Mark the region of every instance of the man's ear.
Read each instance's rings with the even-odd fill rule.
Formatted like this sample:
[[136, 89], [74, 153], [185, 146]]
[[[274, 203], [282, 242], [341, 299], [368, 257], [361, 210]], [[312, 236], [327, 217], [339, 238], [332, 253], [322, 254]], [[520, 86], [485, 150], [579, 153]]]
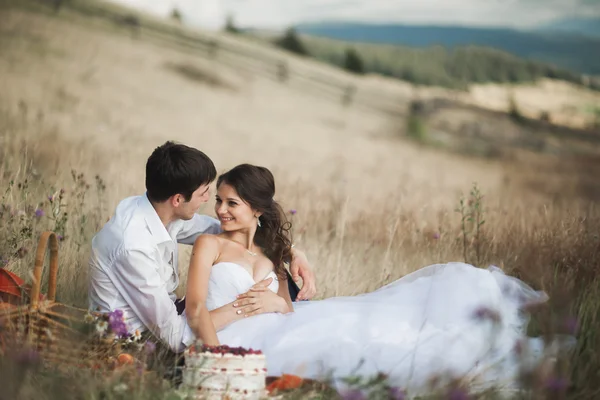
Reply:
[[183, 196], [180, 194], [176, 194], [172, 196], [168, 200], [172, 206], [176, 208], [180, 206], [184, 201], [185, 200]]

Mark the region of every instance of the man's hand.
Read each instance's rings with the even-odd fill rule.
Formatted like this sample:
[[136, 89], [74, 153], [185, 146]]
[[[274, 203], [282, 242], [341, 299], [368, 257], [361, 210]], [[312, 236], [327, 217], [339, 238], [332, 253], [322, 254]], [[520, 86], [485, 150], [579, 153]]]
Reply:
[[292, 260], [290, 266], [290, 270], [293, 281], [298, 282], [300, 278], [302, 278], [303, 284], [302, 288], [297, 297], [297, 300], [308, 300], [314, 297], [316, 293], [316, 281], [315, 276], [305, 254], [301, 251], [294, 248], [292, 251]]

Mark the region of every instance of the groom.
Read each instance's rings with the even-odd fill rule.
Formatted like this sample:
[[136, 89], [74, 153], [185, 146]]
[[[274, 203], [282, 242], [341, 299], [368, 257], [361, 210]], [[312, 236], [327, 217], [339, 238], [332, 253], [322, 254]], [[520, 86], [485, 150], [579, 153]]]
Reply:
[[[89, 264], [90, 270], [89, 295], [90, 309], [106, 312], [121, 308], [130, 331], [150, 332], [175, 352], [181, 352], [196, 339], [187, 323], [183, 308], [185, 304], [176, 299], [175, 291], [179, 284], [177, 243], [192, 245], [201, 233], [215, 234], [220, 232], [220, 222], [214, 218], [196, 213], [201, 205], [209, 200], [209, 186], [217, 174], [214, 164], [202, 151], [180, 144], [167, 142], [153, 151], [146, 163], [146, 195], [126, 198], [119, 203], [113, 216], [92, 240], [92, 252]], [[304, 254], [294, 248], [290, 269], [294, 281], [302, 276], [304, 286], [297, 296], [298, 300], [312, 298], [316, 292], [314, 275]], [[292, 279], [287, 279], [292, 289], [297, 289]]]

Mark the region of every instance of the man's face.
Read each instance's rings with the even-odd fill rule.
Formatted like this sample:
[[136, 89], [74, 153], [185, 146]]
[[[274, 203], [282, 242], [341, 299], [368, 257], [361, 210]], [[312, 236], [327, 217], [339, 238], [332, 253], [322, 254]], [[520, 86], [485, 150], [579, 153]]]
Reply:
[[189, 220], [193, 218], [194, 214], [198, 211], [202, 204], [207, 203], [210, 197], [209, 185], [201, 185], [198, 189], [194, 191], [191, 197], [190, 201], [185, 201], [185, 197], [182, 195], [176, 195], [180, 197], [175, 200], [175, 213], [177, 217], [183, 220]]

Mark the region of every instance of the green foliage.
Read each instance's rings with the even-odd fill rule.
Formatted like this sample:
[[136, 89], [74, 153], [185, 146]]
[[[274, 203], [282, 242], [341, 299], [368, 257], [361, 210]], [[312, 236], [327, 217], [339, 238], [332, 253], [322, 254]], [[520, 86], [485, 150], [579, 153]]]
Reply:
[[426, 140], [426, 128], [423, 119], [419, 116], [414, 115], [410, 115], [407, 119], [407, 135], [412, 139], [423, 144]]
[[525, 119], [521, 112], [520, 111], [514, 95], [511, 95], [509, 99], [509, 106], [508, 113], [511, 118], [516, 122], [518, 123], [522, 123]]
[[356, 50], [352, 48], [348, 48], [346, 51], [344, 67], [347, 71], [358, 74], [364, 74], [365, 70], [364, 65], [362, 59]]
[[236, 34], [240, 33], [240, 31], [235, 24], [233, 17], [234, 16], [228, 15], [228, 16], [226, 20], [225, 31], [231, 33]]
[[484, 217], [483, 196], [479, 189], [478, 185], [474, 183], [467, 201], [464, 197], [460, 198], [458, 207], [454, 210], [461, 215], [461, 236], [462, 244], [463, 256], [465, 263], [469, 263], [473, 265], [480, 266], [483, 261], [481, 249], [482, 245], [483, 233], [482, 228], [485, 223]]
[[[401, 79], [415, 84], [439, 86], [462, 89], [473, 83], [505, 83], [532, 82], [545, 77], [563, 80], [577, 84], [583, 84], [579, 74], [544, 63], [522, 59], [505, 52], [486, 47], [472, 46], [459, 47], [449, 50], [437, 45], [427, 48], [414, 48], [403, 46], [384, 45], [361, 43], [353, 43], [352, 47], [361, 58], [365, 73], [374, 73]], [[343, 41], [307, 36], [303, 36], [303, 42], [311, 56], [317, 59], [345, 69], [348, 43]]]
[[300, 39], [295, 29], [294, 28], [290, 28], [285, 32], [284, 36], [275, 41], [276, 45], [288, 51], [301, 55], [308, 55], [309, 53]]
[[176, 8], [173, 8], [171, 13], [170, 16], [171, 19], [176, 21], [180, 23], [182, 22], [182, 15], [180, 11]]
[[409, 106], [409, 113], [406, 122], [406, 133], [409, 138], [417, 142], [421, 143], [425, 143], [427, 140], [427, 134], [426, 127], [424, 119], [422, 115], [424, 106], [422, 102], [418, 101], [412, 101]]
[[542, 111], [539, 118], [541, 121], [550, 122], [551, 122], [551, 117], [550, 113], [546, 111]]
[[66, 2], [66, 0], [51, 0], [52, 3], [55, 11], [56, 12], [60, 11], [64, 6]]
[[591, 128], [594, 129], [600, 129], [600, 107], [596, 107], [593, 111], [594, 119], [592, 123], [591, 124]]

